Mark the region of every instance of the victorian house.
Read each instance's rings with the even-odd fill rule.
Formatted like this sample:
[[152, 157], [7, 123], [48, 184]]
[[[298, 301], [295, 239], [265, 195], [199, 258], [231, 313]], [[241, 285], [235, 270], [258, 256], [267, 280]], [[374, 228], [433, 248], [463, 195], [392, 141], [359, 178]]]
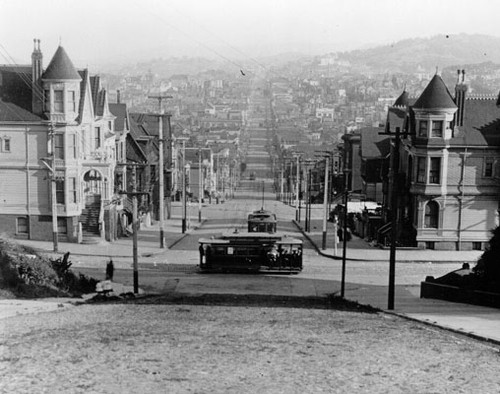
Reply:
[[[391, 168], [398, 168], [395, 184], [399, 194], [398, 215], [400, 242], [428, 249], [455, 250], [482, 250], [490, 237], [490, 231], [498, 225], [500, 160], [500, 112], [498, 97], [468, 96], [464, 71], [459, 71], [454, 97], [450, 93], [440, 76], [436, 74], [416, 101], [409, 100], [406, 91], [389, 111], [386, 131], [394, 134], [397, 127], [401, 133], [401, 144], [396, 156], [393, 151]], [[391, 212], [389, 196], [392, 188], [386, 186], [385, 206]], [[387, 233], [387, 228], [380, 231]]]
[[101, 86], [99, 77], [90, 75], [88, 70], [77, 70], [63, 47], [59, 46], [45, 70], [43, 66], [43, 58], [39, 40], [35, 40], [31, 65], [25, 66], [14, 65], [0, 66], [0, 189], [0, 231], [10, 235], [40, 240], [52, 240], [54, 234], [64, 241], [79, 242], [86, 236], [114, 239], [115, 233], [116, 214], [121, 208], [121, 198], [115, 191], [123, 189], [123, 185], [116, 185], [114, 181], [125, 182], [124, 167], [116, 164], [123, 162], [127, 132], [125, 127], [114, 128], [116, 116], [110, 112], [107, 93]]

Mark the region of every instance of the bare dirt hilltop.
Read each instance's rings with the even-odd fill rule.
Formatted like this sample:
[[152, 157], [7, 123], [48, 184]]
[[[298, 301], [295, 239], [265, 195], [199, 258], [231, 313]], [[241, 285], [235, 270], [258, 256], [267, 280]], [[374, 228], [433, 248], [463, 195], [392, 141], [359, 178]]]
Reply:
[[0, 370], [1, 374], [0, 391], [6, 393], [319, 393], [500, 393], [500, 353], [497, 347], [462, 336], [387, 314], [355, 312], [325, 309], [249, 307], [242, 306], [98, 304], [64, 308], [51, 312], [0, 319]]

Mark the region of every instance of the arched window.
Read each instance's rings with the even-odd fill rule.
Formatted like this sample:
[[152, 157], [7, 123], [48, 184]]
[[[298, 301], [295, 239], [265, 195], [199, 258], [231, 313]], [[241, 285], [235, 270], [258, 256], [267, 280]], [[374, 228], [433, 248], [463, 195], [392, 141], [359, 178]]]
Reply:
[[425, 208], [424, 227], [427, 228], [438, 228], [439, 210], [439, 204], [435, 201], [430, 201], [426, 204]]

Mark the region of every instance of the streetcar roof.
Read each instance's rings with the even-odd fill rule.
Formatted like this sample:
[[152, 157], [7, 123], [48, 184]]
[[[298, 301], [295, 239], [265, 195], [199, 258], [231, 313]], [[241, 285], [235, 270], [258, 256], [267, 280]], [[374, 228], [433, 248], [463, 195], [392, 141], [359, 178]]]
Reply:
[[281, 239], [284, 235], [279, 233], [259, 232], [254, 232], [240, 231], [236, 232], [232, 231], [228, 231], [222, 234], [223, 239], [224, 238], [266, 238]]
[[208, 238], [200, 238], [198, 242], [200, 243], [209, 244], [229, 244], [230, 242], [229, 240], [217, 238], [212, 239]]
[[286, 245], [285, 244], [291, 245], [292, 244], [297, 245], [302, 244], [302, 240], [288, 236], [288, 235], [280, 233], [256, 232], [227, 232], [216, 238], [200, 238], [198, 243], [209, 244], [229, 244], [235, 240], [244, 240], [260, 242], [268, 240], [278, 244]]

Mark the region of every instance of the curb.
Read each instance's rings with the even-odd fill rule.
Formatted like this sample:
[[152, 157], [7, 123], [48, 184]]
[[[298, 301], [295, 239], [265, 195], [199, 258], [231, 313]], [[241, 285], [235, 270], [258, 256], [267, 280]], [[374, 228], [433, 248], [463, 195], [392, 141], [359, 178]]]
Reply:
[[[291, 220], [305, 238], [311, 243], [317, 252], [319, 254], [325, 257], [330, 258], [336, 260], [342, 260], [343, 258], [339, 256], [335, 256], [324, 252], [318, 247], [315, 241], [313, 241], [311, 237], [307, 234], [299, 223], [294, 219]], [[351, 261], [368, 261], [365, 259], [346, 258], [346, 260]], [[387, 261], [385, 260], [369, 260], [372, 261]]]
[[[294, 219], [291, 220], [297, 228], [301, 233], [313, 246], [317, 253], [324, 257], [330, 258], [336, 260], [343, 260], [342, 256], [336, 256], [323, 252], [322, 250], [311, 237], [307, 234], [299, 223]], [[470, 263], [474, 263], [478, 260], [463, 259], [465, 260], [440, 260], [418, 259], [404, 260], [398, 259], [398, 262], [403, 263], [433, 263], [437, 264], [448, 263], [455, 264]], [[376, 259], [362, 258], [364, 259], [356, 258], [346, 257], [346, 261], [377, 262], [388, 262], [388, 259]]]
[[[180, 237], [175, 240], [164, 249], [159, 251], [151, 252], [147, 252], [141, 253], [141, 257], [152, 257], [163, 254], [166, 249], [170, 249], [181, 241], [193, 231], [201, 227], [208, 219], [203, 219], [202, 222], [192, 226], [192, 228], [184, 233]], [[70, 252], [71, 256], [86, 256], [103, 257], [107, 258], [110, 256], [109, 253], [101, 254], [92, 253], [88, 253]], [[34, 250], [41, 253], [48, 254], [59, 255], [64, 253], [63, 251], [55, 252], [51, 250], [45, 249], [38, 247], [33, 247]], [[132, 256], [130, 254], [126, 255], [118, 255], [116, 254], [111, 257], [116, 258], [129, 258]], [[111, 241], [109, 245], [114, 245]], [[76, 245], [81, 245], [80, 243]]]
[[500, 346], [500, 340], [490, 338], [469, 332], [440, 325], [438, 323], [434, 323], [428, 320], [420, 319], [413, 317], [407, 315], [403, 313], [392, 312], [383, 310], [380, 310], [381, 312], [386, 314], [400, 317], [410, 321], [418, 322], [424, 324], [428, 326], [437, 328], [460, 335], [463, 335], [473, 339], [481, 341], [487, 343], [495, 344]]
[[170, 249], [172, 248], [190, 234], [192, 230], [193, 231], [198, 229], [208, 220], [206, 219], [202, 219], [202, 221], [196, 225], [193, 226], [190, 230], [186, 232], [180, 237], [167, 247]]

